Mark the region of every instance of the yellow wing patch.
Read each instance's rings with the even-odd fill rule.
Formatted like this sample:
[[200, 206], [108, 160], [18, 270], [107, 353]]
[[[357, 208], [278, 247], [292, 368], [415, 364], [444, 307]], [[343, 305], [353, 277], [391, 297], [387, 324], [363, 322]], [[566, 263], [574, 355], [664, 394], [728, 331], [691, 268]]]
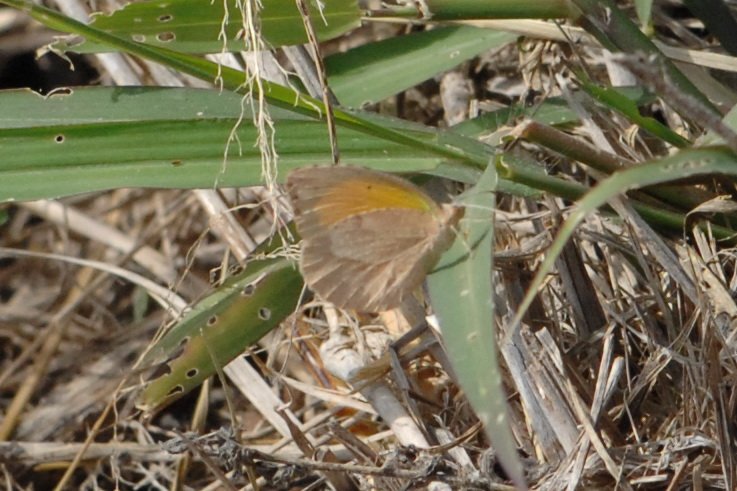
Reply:
[[297, 169], [291, 172], [287, 179], [287, 189], [297, 214], [303, 214], [303, 220], [320, 227], [332, 225], [352, 216], [388, 209], [410, 209], [428, 213], [434, 218], [441, 214], [440, 208], [423, 190], [411, 183], [398, 177], [359, 167], [341, 166], [331, 167], [309, 167]]
[[434, 213], [437, 206], [422, 191], [384, 179], [368, 178], [361, 176], [360, 178], [348, 179], [333, 185], [327, 192], [316, 199], [315, 208], [320, 218], [320, 222], [327, 225], [336, 223], [347, 217], [368, 212], [389, 209], [411, 209]]

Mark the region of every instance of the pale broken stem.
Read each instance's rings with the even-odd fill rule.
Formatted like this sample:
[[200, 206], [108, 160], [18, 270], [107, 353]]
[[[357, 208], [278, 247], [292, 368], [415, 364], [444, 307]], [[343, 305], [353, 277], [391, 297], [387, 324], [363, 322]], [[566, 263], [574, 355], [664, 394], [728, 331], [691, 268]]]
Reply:
[[[382, 380], [377, 380], [358, 388], [360, 392], [387, 424], [401, 444], [406, 446], [413, 445], [418, 448], [426, 449], [430, 446], [422, 431], [394, 394], [388, 384]], [[342, 324], [339, 319], [337, 311], [332, 308], [324, 308], [329, 327], [329, 337], [320, 347], [320, 354], [327, 370], [334, 376], [345, 381], [353, 380], [360, 371], [366, 364], [361, 352], [361, 343], [354, 343], [351, 337], [342, 332]]]

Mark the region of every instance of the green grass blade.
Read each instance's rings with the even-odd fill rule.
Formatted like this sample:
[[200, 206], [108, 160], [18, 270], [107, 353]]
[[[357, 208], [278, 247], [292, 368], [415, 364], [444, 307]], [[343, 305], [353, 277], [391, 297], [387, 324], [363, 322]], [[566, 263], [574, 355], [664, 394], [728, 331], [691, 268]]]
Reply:
[[[246, 48], [243, 36], [243, 15], [236, 1], [230, 0], [225, 11], [224, 2], [204, 2], [200, 0], [177, 0], [173, 2], [147, 1], [130, 3], [108, 15], [97, 15], [93, 17], [91, 26], [118, 37], [187, 53], [216, 53], [224, 51], [242, 51]], [[294, 0], [268, 0], [259, 13], [259, 33], [270, 48], [307, 43], [303, 20]], [[316, 0], [309, 2], [315, 31], [319, 41], [329, 40], [359, 26], [361, 13], [355, 0], [335, 0], [325, 3], [320, 16]], [[111, 46], [87, 41], [77, 45], [62, 41], [54, 46], [59, 49], [85, 53], [110, 51]], [[221, 32], [226, 34], [227, 43], [222, 40]]]
[[569, 15], [570, 9], [568, 0], [486, 0], [482, 1], [476, 0], [423, 0], [423, 14], [435, 20], [488, 19], [497, 19], [564, 18]]
[[484, 426], [486, 434], [492, 442], [496, 455], [507, 473], [519, 487], [524, 487], [524, 479], [514, 438], [509, 428], [506, 399], [502, 385], [497, 352], [493, 310], [493, 292], [491, 280], [493, 251], [493, 220], [494, 192], [496, 185], [496, 174], [492, 162], [476, 186], [467, 193], [468, 198], [463, 201], [467, 211], [461, 223], [459, 236], [452, 247], [444, 256], [436, 272], [427, 277], [431, 300], [443, 332], [443, 339], [450, 359], [466, 396]]
[[345, 52], [327, 57], [325, 61], [331, 88], [343, 106], [358, 107], [377, 102], [416, 85], [436, 75], [452, 68], [484, 51], [500, 46], [516, 39], [516, 34], [470, 27], [442, 27], [432, 30], [413, 33], [363, 45]]
[[138, 399], [138, 406], [142, 409], [148, 411], [169, 403], [198, 386], [216, 371], [216, 367], [224, 366], [293, 313], [302, 291], [301, 277], [295, 266], [286, 259], [251, 262], [246, 271], [230, 279], [211, 295], [201, 301], [163, 338], [151, 350], [145, 364], [151, 364], [154, 357], [164, 359], [167, 368], [161, 375], [147, 383]]
[[[450, 129], [455, 133], [474, 138], [493, 133], [503, 126], [512, 126], [525, 118], [547, 125], [559, 127], [565, 127], [580, 123], [578, 115], [569, 106], [567, 101], [560, 97], [552, 97], [545, 99], [542, 103], [530, 106], [519, 103], [500, 109], [488, 112], [455, 125]], [[617, 87], [617, 94], [623, 98], [621, 105], [638, 107], [638, 105], [651, 103], [655, 98], [640, 87]]]
[[630, 121], [653, 135], [674, 146], [681, 148], [689, 146], [690, 142], [654, 118], [641, 115], [636, 103], [621, 92], [618, 88], [608, 87], [602, 87], [582, 78], [580, 83], [582, 88], [599, 102], [604, 105], [622, 114]]
[[652, 0], [634, 0], [637, 15], [641, 25], [645, 27], [645, 30], [651, 30], [650, 23], [651, 25], [652, 11]]
[[[241, 99], [237, 94], [212, 90], [172, 88], [120, 88], [91, 87], [76, 89], [69, 95], [58, 95], [46, 98], [28, 91], [0, 91], [0, 106], [6, 110], [0, 115], [0, 150], [4, 155], [0, 169], [0, 201], [51, 198], [79, 193], [124, 187], [211, 188], [215, 186], [247, 186], [261, 184], [261, 156], [254, 144], [258, 135], [248, 111], [237, 129], [238, 142], [230, 144], [227, 162], [224, 163], [224, 149], [240, 115]], [[329, 163], [331, 153], [325, 123], [273, 107], [270, 112], [277, 134], [275, 144], [283, 177], [291, 167]], [[341, 133], [341, 150], [344, 163], [394, 171], [414, 172], [431, 170], [445, 160], [429, 152], [421, 152], [346, 128]], [[421, 139], [432, 140], [436, 138], [435, 132], [422, 126], [401, 124], [401, 131]]]

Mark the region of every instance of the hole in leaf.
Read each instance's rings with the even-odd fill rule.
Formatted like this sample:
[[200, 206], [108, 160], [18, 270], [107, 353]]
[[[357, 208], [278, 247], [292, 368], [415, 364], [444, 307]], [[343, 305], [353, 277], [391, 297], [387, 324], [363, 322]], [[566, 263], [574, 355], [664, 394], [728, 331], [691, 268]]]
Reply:
[[168, 361], [170, 361], [180, 357], [184, 353], [185, 349], [190, 340], [189, 336], [182, 338], [182, 339], [174, 350], [169, 354]]
[[170, 397], [178, 395], [184, 393], [184, 389], [182, 385], [178, 385], [174, 387], [167, 393], [167, 397]]
[[170, 375], [172, 371], [168, 363], [162, 363], [156, 366], [155, 370], [146, 377], [146, 381], [149, 382], [156, 379], [166, 376]]
[[198, 375], [199, 371], [197, 368], [191, 368], [193, 369], [189, 369], [186, 373], [186, 377], [191, 379], [192, 378], [196, 377]]
[[55, 136], [54, 141], [59, 144], [64, 143], [65, 139], [65, 136], [61, 134]]
[[216, 324], [218, 320], [218, 316], [214, 315], [207, 320], [207, 324], [208, 326], [212, 326]]
[[265, 321], [270, 319], [271, 315], [271, 313], [270, 309], [263, 307], [259, 309], [258, 314], [258, 315], [260, 319]]
[[220, 279], [220, 268], [218, 267], [209, 271], [209, 281], [210, 285], [214, 285], [218, 283]]
[[157, 34], [157, 39], [161, 42], [170, 42], [174, 40], [175, 40], [176, 36], [175, 36], [174, 32], [165, 32]]
[[253, 284], [249, 284], [244, 287], [241, 292], [241, 295], [245, 297], [249, 297], [253, 294], [255, 290], [255, 286]]
[[49, 91], [47, 95], [46, 94], [46, 98], [50, 98], [56, 96], [68, 96], [73, 94], [73, 90], [71, 88], [67, 87], [59, 87]]
[[165, 23], [165, 22], [169, 22], [174, 19], [173, 15], [169, 14], [163, 14], [157, 18], [158, 22]]

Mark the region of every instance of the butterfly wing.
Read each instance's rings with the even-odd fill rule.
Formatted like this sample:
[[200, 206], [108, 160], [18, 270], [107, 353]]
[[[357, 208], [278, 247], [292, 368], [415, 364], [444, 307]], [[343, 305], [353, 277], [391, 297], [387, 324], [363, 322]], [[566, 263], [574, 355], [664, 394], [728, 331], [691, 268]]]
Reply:
[[295, 170], [288, 176], [287, 187], [295, 212], [295, 220], [303, 241], [301, 268], [305, 280], [310, 287], [324, 298], [342, 307], [366, 311], [386, 310], [399, 304], [404, 294], [411, 291], [421, 283], [428, 269], [435, 263], [437, 244], [448, 242], [446, 233], [448, 214], [417, 186], [393, 176], [357, 167], [314, 167]]
[[437, 224], [416, 210], [380, 210], [350, 217], [323, 232], [304, 240], [301, 265], [302, 273], [308, 285], [324, 298], [341, 307], [371, 312], [386, 310], [398, 305], [405, 294], [412, 291], [420, 285], [427, 271], [427, 259], [437, 233]]

